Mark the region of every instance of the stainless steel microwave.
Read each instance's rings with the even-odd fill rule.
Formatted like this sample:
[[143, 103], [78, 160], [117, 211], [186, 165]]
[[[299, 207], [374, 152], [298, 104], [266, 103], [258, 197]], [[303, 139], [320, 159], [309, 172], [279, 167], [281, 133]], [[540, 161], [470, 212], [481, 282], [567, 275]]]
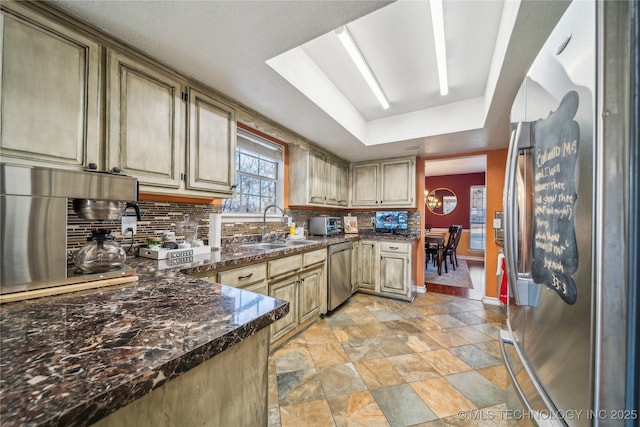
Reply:
[[340, 218], [338, 217], [327, 217], [322, 216], [318, 217], [311, 217], [309, 220], [309, 235], [335, 235], [341, 233]]

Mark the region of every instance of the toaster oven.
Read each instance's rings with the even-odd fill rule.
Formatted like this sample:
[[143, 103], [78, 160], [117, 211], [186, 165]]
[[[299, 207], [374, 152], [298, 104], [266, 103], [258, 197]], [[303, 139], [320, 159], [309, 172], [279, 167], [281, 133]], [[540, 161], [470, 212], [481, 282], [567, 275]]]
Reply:
[[321, 216], [319, 217], [311, 217], [309, 220], [309, 234], [312, 235], [323, 236], [341, 234], [340, 218], [336, 217], [325, 217]]

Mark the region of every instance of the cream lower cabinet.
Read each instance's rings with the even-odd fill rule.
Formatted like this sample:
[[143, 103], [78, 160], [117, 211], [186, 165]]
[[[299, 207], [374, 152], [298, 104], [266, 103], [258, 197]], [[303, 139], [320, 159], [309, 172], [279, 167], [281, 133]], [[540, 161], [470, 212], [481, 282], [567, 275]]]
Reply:
[[415, 168], [415, 158], [400, 158], [374, 162], [355, 163], [351, 165], [351, 207], [415, 207], [415, 181], [416, 177]]
[[356, 243], [356, 248], [354, 252], [357, 257], [352, 264], [356, 273], [353, 283], [355, 283], [358, 289], [377, 291], [378, 285], [378, 273], [379, 265], [378, 261], [379, 243], [378, 241], [361, 240]]
[[3, 162], [30, 165], [81, 170], [91, 164], [101, 167], [102, 159], [100, 153], [100, 72], [100, 48], [98, 43], [78, 33], [40, 15], [16, 2], [3, 2], [0, 17], [0, 72], [1, 83], [0, 94], [0, 154]]
[[256, 264], [249, 265], [222, 271], [211, 271], [193, 274], [194, 277], [199, 277], [210, 281], [228, 286], [236, 287], [245, 290], [265, 295], [268, 295], [268, 288], [266, 278], [267, 264], [264, 262]]
[[411, 274], [412, 244], [407, 242], [362, 240], [358, 244], [357, 259], [354, 265], [358, 291], [412, 301], [415, 296], [411, 282], [412, 278]]
[[305, 253], [282, 258], [267, 262], [267, 270], [269, 286], [269, 296], [288, 301], [290, 305], [289, 314], [271, 325], [271, 342], [273, 346], [277, 346], [315, 321], [322, 313], [326, 312], [326, 248]]

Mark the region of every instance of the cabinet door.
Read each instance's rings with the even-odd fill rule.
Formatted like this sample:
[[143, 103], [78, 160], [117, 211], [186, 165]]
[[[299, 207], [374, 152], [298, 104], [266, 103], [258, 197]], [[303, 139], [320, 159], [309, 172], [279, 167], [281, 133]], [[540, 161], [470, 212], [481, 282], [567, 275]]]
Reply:
[[327, 176], [328, 178], [326, 182], [326, 204], [334, 206], [348, 206], [348, 166], [331, 159], [327, 159]]
[[326, 193], [327, 165], [324, 156], [311, 150], [309, 156], [309, 203], [320, 204], [318, 203], [324, 204], [326, 200]]
[[16, 3], [6, 4], [14, 10], [3, 10], [0, 16], [0, 51], [0, 76], [1, 80], [0, 99], [0, 154], [4, 161], [23, 164], [80, 169], [92, 162], [102, 168], [99, 155], [100, 133], [99, 107], [100, 101], [100, 61], [98, 44], [89, 39], [39, 16]]
[[380, 292], [406, 296], [410, 295], [411, 282], [410, 284], [409, 260], [408, 256], [403, 254], [381, 252], [380, 259]]
[[377, 242], [371, 241], [361, 241], [360, 250], [359, 249], [360, 260], [358, 264], [359, 277], [358, 284], [359, 288], [368, 289], [373, 291], [377, 291], [377, 273], [378, 269], [377, 250]]
[[195, 190], [202, 190], [229, 195], [233, 193], [232, 186], [235, 182], [235, 165], [236, 131], [235, 113], [232, 108], [192, 88], [189, 91], [189, 115], [187, 188]]
[[360, 282], [360, 273], [359, 268], [360, 270], [361, 256], [360, 254], [361, 250], [361, 241], [357, 241], [353, 243], [352, 252], [352, 256], [351, 261], [352, 269], [351, 273], [352, 293], [353, 293], [358, 289]]
[[382, 162], [380, 166], [381, 178], [381, 193], [380, 206], [398, 206], [415, 207], [415, 164], [414, 160], [405, 159], [394, 161]]
[[297, 300], [298, 276], [296, 275], [289, 278], [273, 283], [269, 287], [269, 296], [279, 299], [288, 301], [290, 306], [289, 313], [284, 317], [280, 319], [271, 325], [271, 338], [272, 342], [278, 339], [297, 327], [298, 323], [298, 307]]
[[324, 282], [324, 268], [320, 267], [300, 275], [298, 298], [299, 324], [300, 324], [314, 317], [318, 317], [320, 313], [320, 308], [321, 304], [320, 297], [320, 291], [321, 287]]
[[348, 178], [349, 174], [349, 169], [348, 165], [337, 164], [337, 175], [336, 179], [337, 187], [337, 206], [347, 206], [348, 204], [349, 182]]
[[338, 188], [339, 184], [338, 167], [337, 163], [331, 159], [326, 159], [325, 188], [326, 199], [325, 201], [327, 205], [336, 206], [338, 205]]
[[352, 166], [352, 206], [374, 206], [378, 205], [378, 164], [365, 164], [361, 165], [356, 165]]
[[184, 111], [181, 99], [181, 84], [170, 76], [118, 53], [110, 50], [108, 54], [108, 105], [109, 119], [107, 156], [107, 168], [120, 167], [123, 173], [137, 177], [141, 185], [178, 189], [180, 185], [180, 175], [183, 162], [182, 152], [184, 151], [183, 134]]

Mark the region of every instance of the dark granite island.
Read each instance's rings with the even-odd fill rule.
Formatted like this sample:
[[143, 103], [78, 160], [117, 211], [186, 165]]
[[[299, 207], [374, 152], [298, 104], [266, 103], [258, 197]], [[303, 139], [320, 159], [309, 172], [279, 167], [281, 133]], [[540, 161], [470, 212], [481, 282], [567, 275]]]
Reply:
[[189, 277], [175, 270], [140, 280], [136, 285], [125, 285], [0, 305], [0, 424], [4, 426], [25, 425], [54, 425], [77, 426], [97, 423], [101, 425], [267, 425], [267, 376], [269, 325], [287, 314], [290, 305], [283, 301]]

